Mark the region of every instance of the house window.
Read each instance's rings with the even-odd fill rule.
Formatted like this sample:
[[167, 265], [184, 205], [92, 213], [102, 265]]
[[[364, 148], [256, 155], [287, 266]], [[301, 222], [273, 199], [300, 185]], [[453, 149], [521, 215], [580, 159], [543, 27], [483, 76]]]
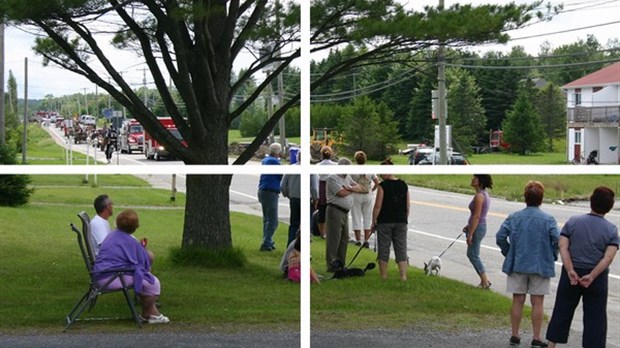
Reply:
[[577, 89], [575, 89], [574, 100], [574, 105], [576, 106], [581, 105], [581, 89], [579, 88]]
[[581, 130], [575, 130], [574, 137], [574, 143], [577, 144], [581, 144]]
[[593, 93], [597, 93], [599, 91], [603, 89], [603, 87], [593, 87]]

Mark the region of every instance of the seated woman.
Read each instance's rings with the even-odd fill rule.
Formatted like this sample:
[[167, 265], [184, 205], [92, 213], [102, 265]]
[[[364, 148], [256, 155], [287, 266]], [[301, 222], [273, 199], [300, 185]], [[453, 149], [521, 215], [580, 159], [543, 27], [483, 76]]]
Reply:
[[[133, 275], [123, 275], [126, 284], [133, 285], [135, 293], [139, 296], [142, 309], [141, 319], [151, 324], [169, 322], [169, 318], [160, 313], [156, 306], [160, 293], [160, 282], [154, 275], [150, 273], [151, 261], [146, 249], [132, 235], [139, 226], [138, 214], [134, 211], [130, 209], [121, 212], [116, 219], [117, 229], [110, 233], [102, 243], [94, 265], [95, 279], [99, 287], [111, 278], [107, 271], [119, 269], [133, 269]], [[108, 289], [122, 289], [121, 279], [117, 278], [109, 284]]]

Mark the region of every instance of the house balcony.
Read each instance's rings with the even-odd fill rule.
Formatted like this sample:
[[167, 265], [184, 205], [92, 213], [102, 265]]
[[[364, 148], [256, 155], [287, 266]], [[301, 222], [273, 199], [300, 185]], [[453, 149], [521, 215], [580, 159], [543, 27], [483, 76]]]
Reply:
[[591, 127], [619, 127], [620, 113], [620, 105], [615, 106], [595, 107], [578, 107], [568, 108], [567, 113], [568, 125], [570, 128]]

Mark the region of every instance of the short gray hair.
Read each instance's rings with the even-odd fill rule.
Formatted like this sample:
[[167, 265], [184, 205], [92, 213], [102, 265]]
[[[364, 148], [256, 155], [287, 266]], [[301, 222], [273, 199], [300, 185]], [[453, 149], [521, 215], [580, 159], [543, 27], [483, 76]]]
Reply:
[[345, 157], [343, 157], [339, 159], [338, 164], [339, 165], [351, 165], [352, 163], [353, 162], [349, 159]]
[[282, 151], [282, 148], [280, 144], [278, 143], [272, 143], [269, 147], [269, 151], [270, 155], [280, 155]]

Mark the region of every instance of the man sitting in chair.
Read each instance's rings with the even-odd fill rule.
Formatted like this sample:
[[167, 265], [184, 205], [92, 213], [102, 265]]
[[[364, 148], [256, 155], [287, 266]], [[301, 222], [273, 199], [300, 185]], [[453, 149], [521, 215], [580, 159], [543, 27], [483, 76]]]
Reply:
[[[129, 209], [121, 212], [116, 219], [117, 229], [111, 232], [102, 243], [94, 267], [95, 279], [99, 287], [105, 284], [110, 278], [108, 270], [131, 269], [134, 273], [122, 276], [128, 285], [133, 284], [134, 291], [139, 296], [142, 309], [141, 320], [153, 324], [170, 322], [169, 318], [160, 313], [156, 305], [160, 292], [160, 281], [150, 272], [151, 266], [151, 260], [145, 248], [132, 235], [139, 226], [139, 218], [135, 211]], [[116, 278], [106, 288], [111, 289], [121, 289], [122, 285], [120, 278]]]
[[92, 240], [89, 241], [92, 246], [94, 252], [94, 256], [97, 256], [99, 252], [100, 246], [105, 238], [111, 231], [111, 229], [108, 220], [113, 214], [113, 203], [107, 194], [103, 194], [96, 197], [94, 201], [94, 207], [97, 215], [90, 221], [90, 225]]
[[[100, 246], [111, 230], [108, 220], [113, 214], [113, 206], [114, 204], [107, 194], [103, 194], [96, 197], [94, 203], [94, 207], [97, 215], [90, 221], [90, 226], [92, 239], [90, 243], [93, 247], [94, 254], [95, 258], [99, 252]], [[151, 263], [154, 261], [154, 255], [151, 250], [146, 249]], [[147, 246], [147, 241], [144, 237], [140, 242], [145, 249]]]

